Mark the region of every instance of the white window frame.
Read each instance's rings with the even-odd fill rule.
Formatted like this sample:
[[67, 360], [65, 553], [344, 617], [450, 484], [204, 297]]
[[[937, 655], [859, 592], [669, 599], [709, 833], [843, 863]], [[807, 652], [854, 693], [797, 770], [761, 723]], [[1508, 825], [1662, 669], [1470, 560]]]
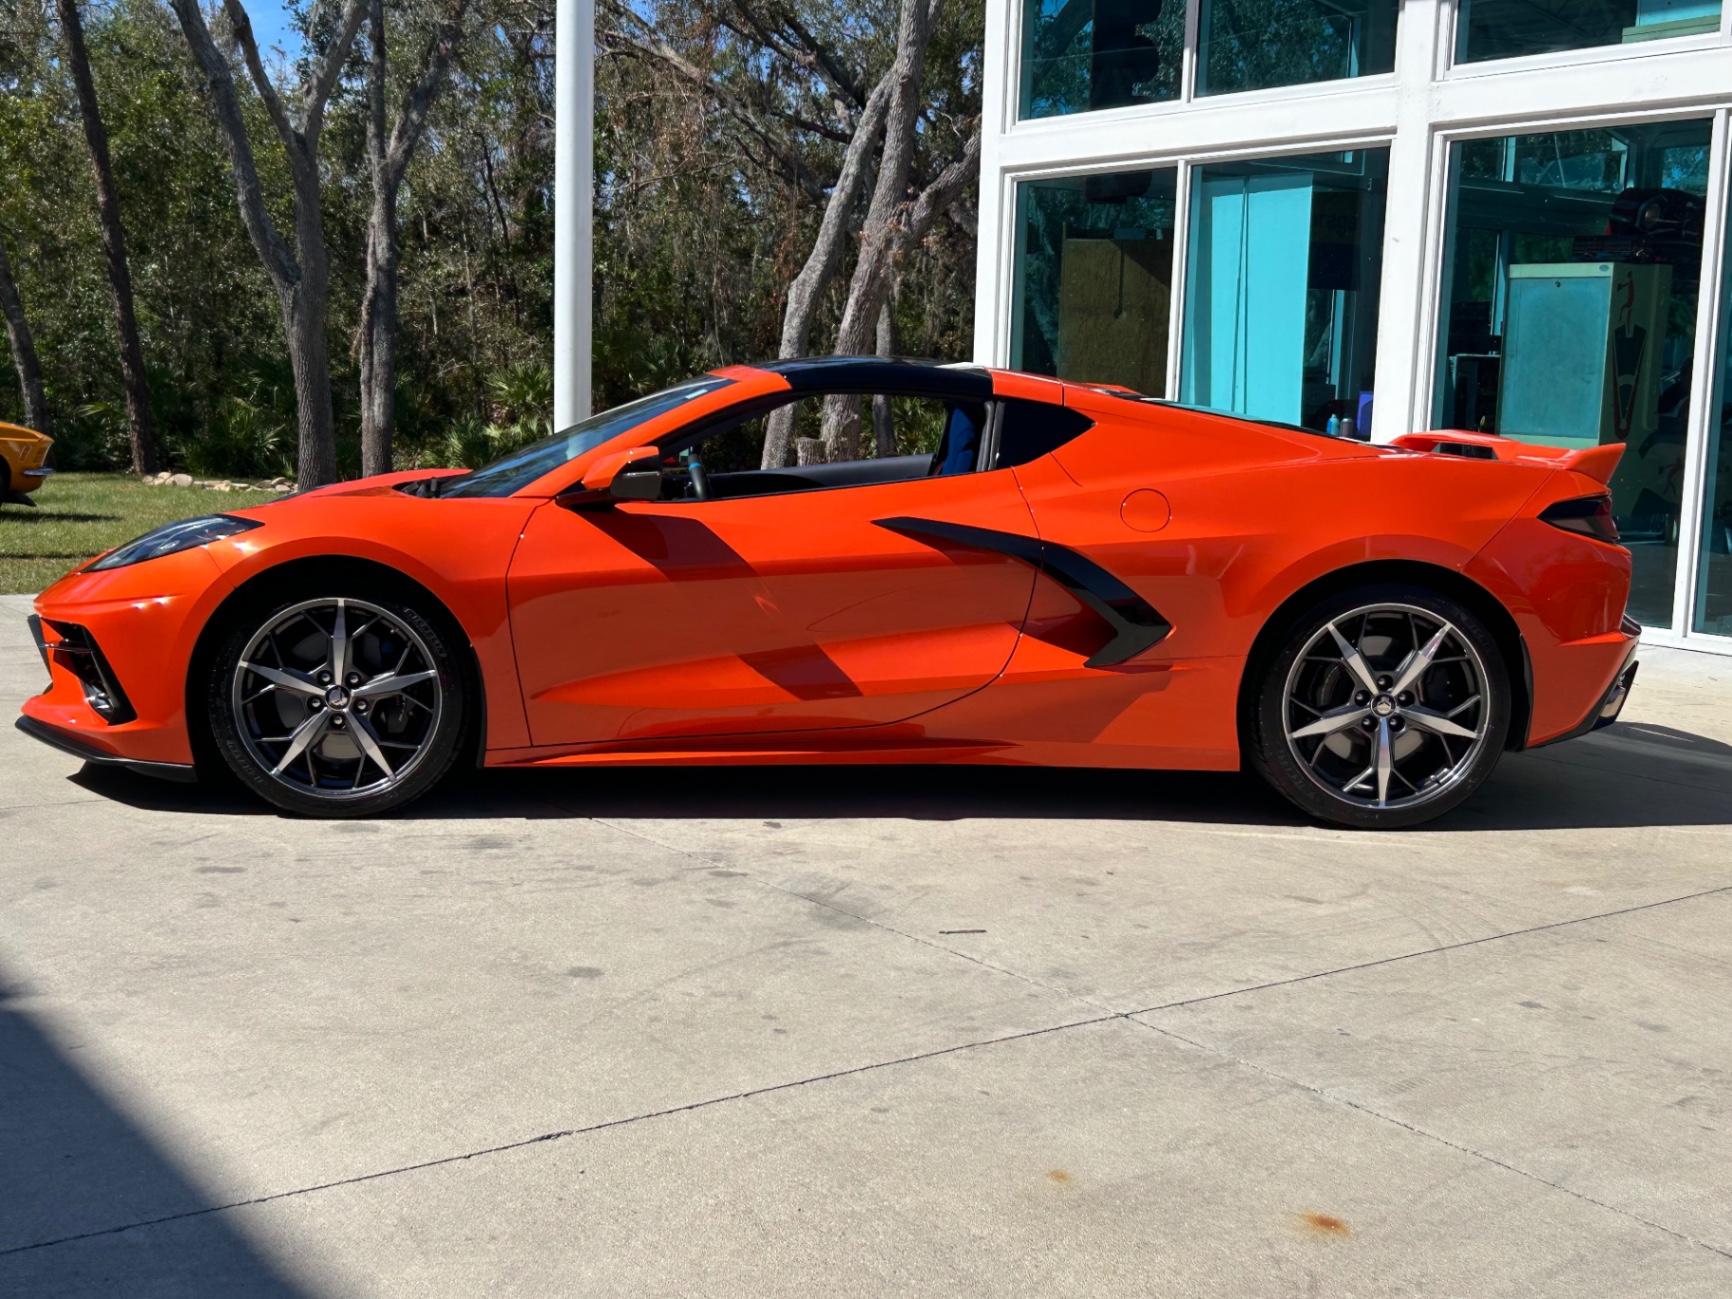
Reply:
[[1645, 634], [1654, 643], [1732, 653], [1732, 638], [1694, 632], [1715, 358], [1726, 322], [1718, 309], [1727, 260], [1729, 178], [1732, 174], [1732, 0], [1725, 0], [1718, 33], [1456, 65], [1453, 58], [1459, 9], [1456, 0], [1403, 0], [1393, 73], [1236, 94], [1195, 96], [1200, 0], [1188, 0], [1180, 97], [1165, 103], [1019, 121], [1021, 5], [1035, 0], [987, 5], [981, 189], [974, 360], [991, 366], [1009, 363], [1015, 266], [1015, 185], [1024, 181], [1158, 167], [1177, 167], [1173, 286], [1166, 396], [1178, 393], [1192, 169], [1206, 163], [1382, 147], [1390, 149], [1375, 383], [1377, 441], [1430, 424], [1435, 377], [1450, 145], [1464, 139], [1670, 120], [1713, 120], [1700, 308], [1694, 364], [1699, 377], [1688, 421], [1673, 629]]
[[[1703, 255], [1693, 356], [1693, 375], [1712, 377], [1720, 329], [1720, 274], [1724, 259], [1726, 195], [1726, 109], [1711, 112], [1676, 110], [1653, 113], [1612, 113], [1562, 122], [1549, 118], [1510, 122], [1493, 130], [1478, 128], [1435, 132], [1433, 176], [1435, 237], [1429, 241], [1424, 282], [1427, 287], [1419, 324], [1431, 326], [1419, 336], [1414, 353], [1415, 389], [1414, 428], [1430, 427], [1435, 403], [1444, 294], [1443, 275], [1449, 235], [1446, 218], [1450, 150], [1462, 142], [1542, 132], [1706, 120], [1711, 125]], [[1694, 384], [1687, 420], [1672, 628], [1644, 628], [1644, 640], [1681, 648], [1688, 639], [1702, 648], [1705, 641], [1724, 642], [1723, 652], [1732, 652], [1732, 639], [1687, 630], [1693, 625], [1709, 422], [1713, 407], [1711, 382], [1706, 391]], [[1718, 241], [1709, 236], [1718, 223], [1722, 227]], [[1721, 215], [1717, 224], [1713, 215], [1716, 204]]]

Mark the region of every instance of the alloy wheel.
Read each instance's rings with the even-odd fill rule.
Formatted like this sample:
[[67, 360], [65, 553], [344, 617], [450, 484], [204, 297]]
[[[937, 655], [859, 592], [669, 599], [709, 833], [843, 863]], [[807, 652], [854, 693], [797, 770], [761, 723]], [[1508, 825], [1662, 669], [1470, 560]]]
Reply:
[[1442, 797], [1464, 778], [1485, 746], [1492, 716], [1485, 666], [1471, 639], [1456, 625], [1433, 610], [1391, 602], [1357, 608], [1325, 622], [1308, 641], [1288, 672], [1282, 712], [1287, 746], [1304, 775], [1327, 794], [1363, 809], [1409, 809]]
[[278, 613], [250, 639], [234, 668], [230, 696], [236, 727], [249, 754], [269, 778], [299, 793], [330, 801], [347, 801], [376, 795], [401, 783], [425, 761], [438, 733], [444, 700], [434, 657], [425, 641], [404, 619], [377, 605], [356, 599], [332, 598], [302, 602]]

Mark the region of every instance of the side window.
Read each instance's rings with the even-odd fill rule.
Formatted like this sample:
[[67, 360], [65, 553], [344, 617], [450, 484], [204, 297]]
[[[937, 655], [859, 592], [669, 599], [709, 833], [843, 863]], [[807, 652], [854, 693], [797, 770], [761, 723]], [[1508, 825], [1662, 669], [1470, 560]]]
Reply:
[[810, 394], [711, 425], [686, 440], [666, 446], [663, 500], [730, 498], [873, 484], [973, 472], [980, 467], [989, 442], [988, 403], [886, 393]]
[[1075, 410], [1042, 402], [1003, 398], [998, 404], [997, 444], [993, 467], [1001, 469], [1027, 463], [1058, 448], [1092, 427], [1093, 421]]

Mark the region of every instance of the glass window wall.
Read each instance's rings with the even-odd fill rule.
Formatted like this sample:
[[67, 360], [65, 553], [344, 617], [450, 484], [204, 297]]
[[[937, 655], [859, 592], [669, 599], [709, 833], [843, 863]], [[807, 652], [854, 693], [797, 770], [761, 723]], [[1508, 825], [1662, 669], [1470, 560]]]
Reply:
[[1461, 63], [1599, 46], [1634, 43], [1718, 31], [1721, 0], [1461, 0], [1457, 28], [1456, 62]]
[[1257, 417], [1365, 437], [1370, 435], [1388, 152], [1377, 150], [1200, 166], [1193, 175], [1182, 354], [1181, 401]]
[[1081, 381], [1118, 384], [1152, 396], [1165, 396], [1171, 298], [1176, 170], [1159, 169], [1024, 183], [1017, 186], [1017, 239], [1011, 364], [1014, 368]]
[[1671, 626], [1701, 259], [1710, 122], [1689, 121], [1469, 141], [1452, 148], [1442, 319], [1433, 426], [1489, 432], [1549, 445], [1579, 447], [1621, 441], [1627, 448], [1613, 480], [1614, 512], [1635, 561], [1630, 612], [1647, 626]]
[[1201, 0], [1197, 93], [1203, 96], [1387, 73], [1393, 70], [1399, 0]]
[[1732, 637], [1732, 259], [1728, 260], [1723, 277], [1719, 307], [1721, 324], [1718, 345], [1718, 360], [1713, 373], [1704, 487], [1702, 545], [1697, 583], [1695, 631]]
[[1185, 0], [1023, 0], [1021, 118], [1035, 118], [1166, 101], [1179, 97], [1185, 32]]

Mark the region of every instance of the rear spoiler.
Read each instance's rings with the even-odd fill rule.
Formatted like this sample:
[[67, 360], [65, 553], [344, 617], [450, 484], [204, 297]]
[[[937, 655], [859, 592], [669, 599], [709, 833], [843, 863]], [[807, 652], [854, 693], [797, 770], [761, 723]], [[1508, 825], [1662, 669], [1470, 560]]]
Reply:
[[1624, 443], [1611, 443], [1575, 449], [1537, 445], [1497, 436], [1465, 431], [1445, 430], [1404, 434], [1393, 439], [1393, 445], [1412, 451], [1521, 463], [1577, 472], [1607, 485], [1625, 450]]

